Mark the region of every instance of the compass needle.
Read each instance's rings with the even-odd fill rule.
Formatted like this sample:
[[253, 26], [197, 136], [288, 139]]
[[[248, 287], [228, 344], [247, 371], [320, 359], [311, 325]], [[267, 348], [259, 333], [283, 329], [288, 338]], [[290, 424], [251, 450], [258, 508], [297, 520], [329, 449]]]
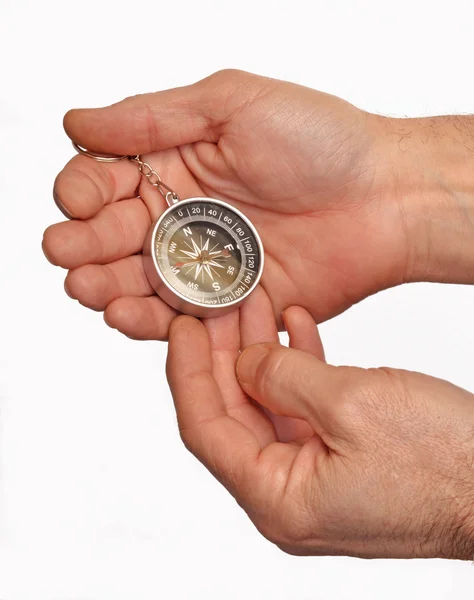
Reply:
[[191, 242], [193, 246], [194, 251], [196, 255], [196, 257], [200, 255], [201, 251], [201, 250], [197, 245], [193, 238], [191, 238]]
[[196, 272], [194, 278], [196, 280], [203, 267], [203, 266], [200, 262], [196, 263]]
[[208, 262], [208, 264], [219, 268], [225, 268], [224, 265], [222, 265], [218, 263], [213, 260], [212, 260]]
[[204, 268], [205, 272], [208, 274], [212, 281], [214, 278], [211, 271], [209, 264], [205, 264], [203, 268]]
[[187, 256], [192, 258], [195, 259], [198, 257], [198, 254], [194, 253], [196, 252], [191, 252], [183, 250], [182, 251], [183, 253], [187, 255]]

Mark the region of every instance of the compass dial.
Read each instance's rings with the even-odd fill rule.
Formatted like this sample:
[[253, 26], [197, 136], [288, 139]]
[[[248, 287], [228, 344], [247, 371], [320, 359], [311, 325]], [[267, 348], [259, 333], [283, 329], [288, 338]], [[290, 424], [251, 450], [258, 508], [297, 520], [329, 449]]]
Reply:
[[[258, 283], [263, 267], [263, 250], [257, 232], [247, 218], [231, 206], [223, 202], [205, 198], [194, 198], [174, 204], [164, 213], [154, 227], [151, 239], [146, 244], [144, 254], [150, 253], [153, 261], [148, 263], [147, 274], [154, 288], [167, 302], [179, 310], [198, 316], [208, 316], [222, 311], [211, 310], [235, 305], [247, 297]], [[207, 309], [199, 311], [200, 306]], [[150, 273], [151, 266], [154, 272]]]

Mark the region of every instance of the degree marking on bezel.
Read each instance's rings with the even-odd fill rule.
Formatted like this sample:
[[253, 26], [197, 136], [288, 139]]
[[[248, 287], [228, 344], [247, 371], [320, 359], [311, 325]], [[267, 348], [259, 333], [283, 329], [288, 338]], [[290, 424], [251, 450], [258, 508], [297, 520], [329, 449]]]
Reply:
[[[215, 291], [214, 306], [218, 304], [228, 306], [239, 303], [247, 297], [249, 291], [253, 291], [257, 284], [262, 274], [264, 262], [264, 252], [258, 233], [250, 220], [235, 207], [217, 199], [196, 197], [184, 200], [183, 204], [195, 204], [201, 207], [202, 213], [191, 215], [188, 206], [182, 206], [177, 209], [181, 212], [186, 208], [190, 226], [194, 222], [199, 221], [199, 217], [204, 217], [204, 226], [211, 220], [219, 226], [232, 237], [234, 245], [241, 256], [239, 277], [243, 277], [245, 272], [252, 275], [249, 285], [239, 278], [232, 281], [233, 289]], [[168, 241], [155, 242], [153, 254], [153, 260], [156, 268], [164, 284], [179, 297], [187, 299], [194, 305], [199, 306], [207, 304], [211, 307], [212, 303], [200, 300], [192, 295], [199, 290], [176, 288], [165, 275], [163, 260], [169, 260], [170, 256], [167, 251], [163, 251], [163, 247], [169, 246], [169, 238]], [[164, 222], [163, 215], [171, 211], [167, 211], [161, 215], [153, 234], [156, 237], [160, 231], [165, 241], [170, 235], [169, 223], [164, 224], [162, 231], [158, 225]], [[251, 234], [242, 239], [232, 232], [238, 224], [248, 229]], [[179, 220], [171, 213], [174, 224], [172, 236], [183, 225], [182, 221], [187, 219], [181, 214]], [[257, 270], [247, 267], [246, 257], [258, 257]], [[222, 220], [223, 215], [227, 210], [235, 221], [231, 227]], [[249, 247], [244, 243], [253, 238], [251, 244], [256, 246], [256, 252], [245, 254], [244, 248]], [[219, 218], [207, 216], [210, 212], [214, 212], [220, 203], [225, 209], [220, 212]], [[201, 292], [201, 298], [205, 298], [206, 292]], [[218, 243], [211, 248], [216, 249]], [[240, 292], [237, 296], [234, 290]], [[177, 275], [173, 271], [171, 275]], [[223, 304], [221, 298], [225, 298]]]

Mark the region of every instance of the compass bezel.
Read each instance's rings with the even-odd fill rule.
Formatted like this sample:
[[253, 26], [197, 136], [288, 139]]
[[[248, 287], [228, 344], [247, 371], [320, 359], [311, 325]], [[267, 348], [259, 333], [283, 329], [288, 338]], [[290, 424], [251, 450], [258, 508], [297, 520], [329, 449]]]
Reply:
[[[166, 303], [180, 312], [197, 317], [209, 317], [224, 314], [232, 311], [249, 297], [260, 281], [264, 266], [264, 254], [263, 245], [256, 229], [249, 219], [239, 210], [229, 203], [209, 197], [192, 197], [178, 202], [168, 207], [151, 227], [145, 241], [143, 249], [143, 259], [145, 272], [150, 283], [156, 292]], [[170, 284], [161, 269], [156, 256], [155, 247], [156, 236], [164, 220], [172, 213], [189, 204], [197, 202], [212, 203], [232, 212], [247, 225], [255, 239], [259, 253], [259, 264], [254, 282], [240, 297], [224, 304], [205, 304], [185, 296]]]

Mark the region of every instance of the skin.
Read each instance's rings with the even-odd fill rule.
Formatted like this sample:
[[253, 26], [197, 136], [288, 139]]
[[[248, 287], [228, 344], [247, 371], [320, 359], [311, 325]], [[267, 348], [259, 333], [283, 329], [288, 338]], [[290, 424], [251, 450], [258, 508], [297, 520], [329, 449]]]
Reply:
[[171, 325], [167, 371], [184, 443], [228, 489], [262, 534], [286, 552], [298, 555], [345, 555], [373, 558], [439, 557], [472, 560], [474, 553], [474, 475], [471, 467], [474, 457], [474, 396], [450, 383], [417, 373], [382, 368], [368, 370], [327, 365], [323, 359], [321, 343], [312, 317], [301, 307], [290, 307], [285, 313], [291, 348], [280, 346], [268, 298], [253, 298], [238, 312], [202, 323], [188, 316], [177, 317]]
[[[101, 152], [133, 155], [142, 153], [167, 183], [177, 188], [182, 197], [209, 195], [229, 202], [245, 213], [257, 227], [266, 249], [266, 269], [261, 283], [269, 296], [280, 328], [282, 310], [296, 304], [305, 307], [317, 322], [333, 317], [374, 292], [411, 280], [474, 281], [474, 260], [466, 250], [474, 245], [473, 224], [465, 215], [466, 180], [474, 146], [474, 127], [469, 123], [462, 129], [438, 119], [425, 121], [386, 119], [366, 113], [338, 98], [306, 88], [237, 71], [223, 71], [188, 87], [134, 97], [104, 109], [69, 111], [64, 122], [67, 134], [82, 146]], [[107, 165], [76, 155], [55, 181], [54, 193], [57, 203], [77, 220], [51, 226], [44, 234], [43, 250], [51, 262], [69, 270], [66, 280], [67, 293], [87, 307], [104, 311], [107, 324], [136, 339], [166, 339], [173, 312], [155, 296], [144, 275], [139, 253], [149, 226], [166, 207], [163, 198], [138, 174], [136, 165], [126, 161]], [[433, 256], [433, 248], [441, 248], [443, 252]]]
[[[474, 124], [471, 118], [389, 119], [367, 113], [338, 98], [295, 85], [235, 71], [223, 71], [188, 87], [134, 97], [107, 108], [70, 111], [65, 118], [66, 133], [80, 145], [101, 152], [142, 156], [183, 197], [207, 195], [225, 200], [242, 210], [256, 225], [266, 250], [266, 264], [261, 286], [239, 312], [201, 323], [189, 317], [179, 317], [154, 294], [145, 277], [139, 252], [149, 226], [165, 208], [164, 200], [140, 175], [129, 160], [105, 165], [76, 155], [58, 176], [53, 193], [57, 204], [71, 220], [47, 228], [42, 246], [49, 261], [69, 270], [65, 283], [67, 293], [84, 305], [104, 312], [105, 321], [133, 339], [170, 339], [168, 371], [184, 442], [232, 492], [260, 530], [281, 547], [292, 553], [343, 553], [364, 556], [442, 556], [462, 558], [472, 557], [472, 474], [466, 466], [473, 457], [471, 395], [443, 382], [416, 374], [385, 370], [367, 372], [326, 366], [314, 323], [331, 318], [374, 292], [409, 281], [474, 282], [472, 154], [474, 150]], [[283, 350], [277, 345], [277, 330], [287, 326], [293, 348]], [[257, 365], [262, 342], [272, 344], [255, 374], [249, 365]]]

